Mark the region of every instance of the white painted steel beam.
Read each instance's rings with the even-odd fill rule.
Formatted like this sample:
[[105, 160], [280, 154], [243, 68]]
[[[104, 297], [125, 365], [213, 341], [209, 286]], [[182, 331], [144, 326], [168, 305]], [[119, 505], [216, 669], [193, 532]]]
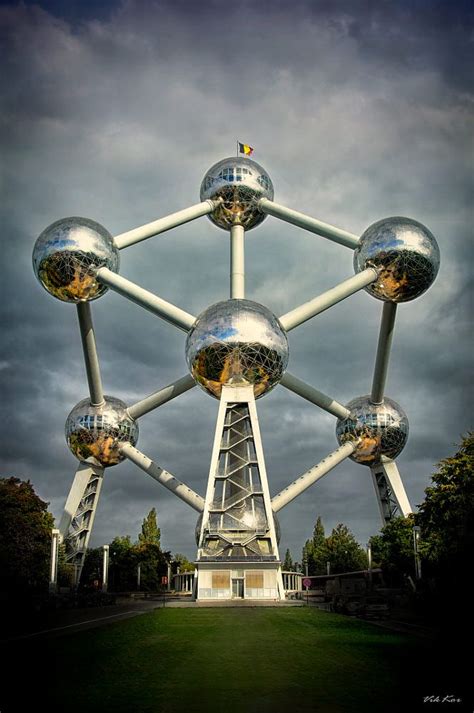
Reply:
[[400, 512], [405, 517], [414, 511], [413, 510], [407, 496], [396, 462], [386, 457], [382, 456], [381, 462], [371, 467], [371, 471], [379, 507], [383, 523], [386, 524], [392, 516], [390, 512], [390, 500], [394, 501]]
[[230, 263], [230, 298], [243, 299], [245, 296], [245, 270], [244, 247], [245, 232], [243, 226], [239, 225], [232, 225], [230, 233], [230, 242], [231, 246]]
[[337, 465], [347, 458], [354, 452], [356, 445], [352, 442], [347, 442], [331, 453], [319, 463], [302, 475], [273, 498], [271, 502], [273, 511], [277, 512], [288, 504], [331, 470]]
[[124, 456], [156, 480], [195, 510], [201, 513], [204, 509], [204, 499], [194, 491], [165, 470], [161, 468], [149, 458], [138, 450], [129, 444], [121, 444], [120, 449]]
[[346, 418], [350, 415], [350, 411], [341, 404], [293, 375], [286, 372], [280, 382], [281, 385], [338, 418]]
[[91, 476], [96, 475], [100, 477], [103, 475], [103, 468], [98, 466], [92, 466], [88, 463], [80, 462], [77, 469], [71, 488], [69, 492], [59, 526], [61, 541], [63, 541], [70, 527], [72, 519], [77, 512], [85, 491], [89, 483]]
[[375, 404], [381, 404], [383, 401], [392, 341], [397, 308], [397, 304], [392, 302], [385, 302], [383, 306], [382, 316], [373, 379], [371, 395], [371, 401]]
[[220, 201], [207, 200], [144, 225], [118, 235], [114, 237], [115, 244], [120, 250], [149, 238], [196, 219], [210, 213], [216, 208]]
[[196, 383], [191, 375], [188, 374], [180, 379], [152, 394], [131, 406], [127, 408], [130, 418], [137, 419], [191, 389], [196, 386]]
[[378, 271], [374, 268], [370, 267], [327, 291], [310, 301], [303, 304], [289, 312], [279, 318], [279, 320], [285, 330], [289, 331], [324, 311], [375, 281], [378, 277]]
[[104, 403], [104, 397], [95, 337], [92, 320], [91, 308], [89, 302], [81, 302], [77, 304], [77, 310], [84, 356], [85, 365], [89, 388], [90, 398], [92, 405], [97, 406]]
[[139, 305], [173, 325], [184, 331], [188, 332], [191, 328], [196, 320], [194, 316], [177, 307], [106, 268], [102, 267], [96, 271], [96, 277], [99, 282], [106, 285], [111, 289]]
[[259, 209], [263, 212], [299, 227], [319, 235], [351, 249], [355, 249], [359, 242], [359, 236], [340, 229], [274, 202], [266, 198], [261, 198], [258, 203]]

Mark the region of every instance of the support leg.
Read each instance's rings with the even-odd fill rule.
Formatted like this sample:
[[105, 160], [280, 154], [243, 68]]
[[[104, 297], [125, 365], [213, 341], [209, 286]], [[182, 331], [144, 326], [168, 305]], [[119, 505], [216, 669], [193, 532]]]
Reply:
[[371, 467], [371, 471], [375, 488], [380, 511], [383, 523], [385, 524], [398, 515], [406, 516], [413, 511], [407, 496], [395, 461], [383, 457], [381, 463]]
[[59, 528], [62, 540], [65, 544], [66, 550], [66, 562], [74, 566], [74, 586], [78, 586], [92, 529], [103, 480], [103, 468], [85, 463], [81, 463], [76, 473], [65, 507]]

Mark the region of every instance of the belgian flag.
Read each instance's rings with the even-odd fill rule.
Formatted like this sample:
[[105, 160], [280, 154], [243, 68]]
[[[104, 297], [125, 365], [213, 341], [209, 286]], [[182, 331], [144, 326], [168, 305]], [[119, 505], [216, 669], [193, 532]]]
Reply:
[[239, 142], [239, 152], [244, 154], [248, 156], [251, 156], [254, 150], [251, 146], [244, 144]]

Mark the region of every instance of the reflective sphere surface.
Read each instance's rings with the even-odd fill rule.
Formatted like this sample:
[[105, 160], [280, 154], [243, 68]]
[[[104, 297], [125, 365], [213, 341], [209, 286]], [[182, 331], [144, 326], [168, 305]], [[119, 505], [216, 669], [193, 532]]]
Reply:
[[188, 335], [186, 343], [186, 357], [189, 369], [196, 382], [208, 393], [220, 399], [222, 386], [229, 384], [250, 384], [254, 386], [255, 398], [271, 390], [280, 380], [287, 366], [289, 354], [286, 334], [278, 320], [272, 312], [260, 304], [245, 299], [231, 299], [214, 304], [205, 310], [198, 318]]
[[398, 404], [386, 396], [382, 404], [372, 404], [369, 395], [354, 399], [345, 406], [351, 412], [349, 418], [337, 420], [336, 432], [337, 438], [340, 444], [360, 438], [362, 439], [351, 459], [362, 464], [371, 465], [379, 462], [382, 456], [393, 459], [401, 453], [407, 441], [409, 428], [407, 416]]
[[427, 228], [417, 221], [402, 217], [393, 217], [377, 221], [364, 232], [354, 253], [354, 267], [356, 274], [371, 266], [381, 269], [378, 280], [365, 288], [367, 292], [384, 301], [403, 302], [412, 300], [424, 293], [434, 281], [438, 273], [440, 261], [439, 249], [435, 238]]
[[202, 182], [200, 192], [201, 201], [221, 198], [222, 202], [209, 216], [210, 220], [223, 229], [228, 230], [234, 225], [241, 225], [247, 230], [261, 223], [266, 216], [258, 207], [257, 202], [262, 198], [273, 199], [274, 193], [272, 181], [264, 169], [256, 162], [244, 157], [231, 157], [220, 161], [208, 170]]
[[56, 221], [42, 232], [36, 242], [33, 253], [33, 267], [37, 278], [42, 286], [51, 294], [62, 301], [75, 303], [96, 299], [106, 291], [107, 287], [98, 283], [94, 275], [94, 268], [106, 267], [117, 273], [119, 266], [119, 252], [110, 233], [101, 225], [89, 219], [77, 217], [71, 217]]
[[126, 405], [121, 400], [105, 395], [105, 403], [100, 406], [93, 406], [88, 398], [84, 399], [75, 406], [68, 416], [65, 429], [68, 446], [74, 455], [81, 461], [86, 461], [106, 467], [114, 465], [125, 459], [118, 448], [121, 443], [129, 443], [134, 446], [138, 439], [138, 424], [126, 413]]

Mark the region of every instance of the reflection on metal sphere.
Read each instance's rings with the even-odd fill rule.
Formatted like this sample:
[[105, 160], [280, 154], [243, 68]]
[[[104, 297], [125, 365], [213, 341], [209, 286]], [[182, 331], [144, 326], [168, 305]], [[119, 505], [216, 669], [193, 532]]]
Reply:
[[261, 223], [265, 219], [265, 214], [259, 210], [257, 203], [262, 198], [273, 199], [274, 194], [273, 185], [270, 178], [264, 169], [255, 161], [242, 157], [231, 157], [220, 161], [211, 167], [207, 172], [202, 182], [200, 192], [201, 201], [222, 199], [221, 203], [209, 216], [210, 220], [223, 229], [228, 230], [234, 225], [241, 225], [247, 230]]
[[231, 299], [214, 304], [205, 310], [198, 318], [188, 335], [186, 343], [186, 357], [189, 369], [196, 382], [208, 393], [220, 399], [222, 386], [230, 384], [250, 384], [254, 386], [254, 393], [256, 398], [269, 391], [279, 382], [287, 366], [289, 353], [286, 334], [277, 318], [265, 307], [252, 301], [241, 299]]
[[[260, 518], [256, 519], [254, 514], [251, 518], [247, 512], [246, 515], [246, 519], [243, 532], [242, 539], [247, 540], [249, 537], [249, 531], [253, 530], [257, 532], [261, 530], [262, 522], [265, 527], [267, 523], [265, 516], [261, 522]], [[201, 513], [198, 518], [195, 529], [195, 537], [196, 545], [199, 545], [200, 536], [203, 518], [203, 514]], [[273, 512], [273, 516], [276, 539], [278, 544], [280, 543], [281, 535], [281, 529], [277, 515]], [[230, 542], [235, 541], [237, 531], [235, 525], [233, 530], [228, 529], [228, 538]], [[222, 534], [226, 537], [226, 531], [222, 530]]]
[[75, 406], [67, 418], [65, 431], [68, 445], [73, 454], [81, 461], [86, 461], [106, 467], [114, 465], [125, 459], [119, 450], [120, 443], [129, 443], [134, 446], [138, 439], [138, 424], [128, 415], [125, 404], [120, 400], [109, 396], [105, 396], [105, 403], [99, 406], [93, 406], [89, 399], [84, 399]]
[[378, 280], [365, 288], [371, 294], [379, 299], [398, 303], [412, 300], [424, 293], [434, 281], [439, 270], [440, 258], [439, 250], [436, 240], [430, 231], [417, 221], [402, 217], [393, 217], [377, 221], [364, 232], [354, 253], [354, 267], [356, 274], [371, 266], [381, 269]]
[[361, 438], [361, 441], [351, 458], [358, 463], [369, 465], [379, 462], [382, 456], [392, 459], [396, 458], [402, 451], [407, 441], [409, 428], [407, 416], [398, 404], [385, 396], [383, 404], [373, 404], [370, 400], [370, 396], [363, 396], [353, 400], [345, 406], [350, 410], [350, 416], [345, 419], [338, 419], [336, 430], [337, 438], [340, 444]]
[[89, 219], [77, 217], [71, 217], [56, 221], [42, 232], [36, 242], [33, 253], [33, 267], [38, 280], [49, 293], [62, 301], [74, 303], [96, 299], [106, 291], [107, 287], [97, 282], [94, 273], [95, 268], [106, 267], [117, 273], [119, 266], [119, 252], [110, 233], [101, 225]]

